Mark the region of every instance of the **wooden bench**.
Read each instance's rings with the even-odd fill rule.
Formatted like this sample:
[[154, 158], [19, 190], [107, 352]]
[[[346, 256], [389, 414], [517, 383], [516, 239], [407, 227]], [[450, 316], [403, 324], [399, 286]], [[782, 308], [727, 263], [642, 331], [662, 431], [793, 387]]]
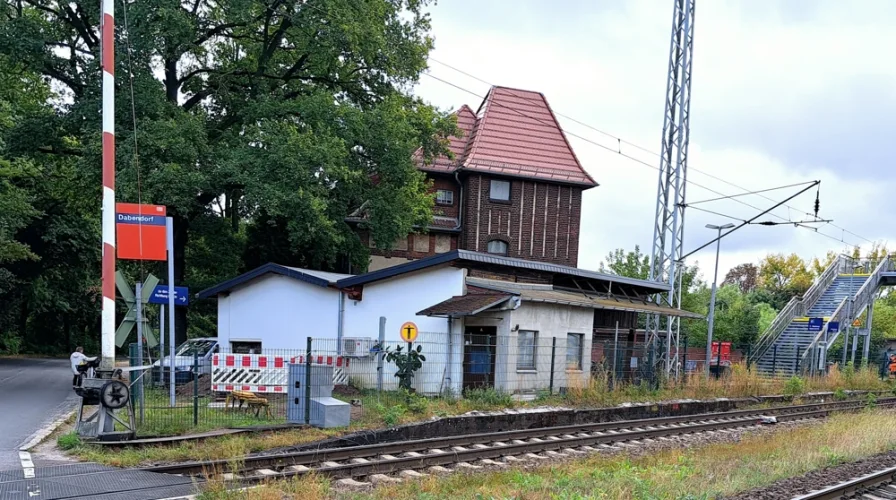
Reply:
[[242, 409], [245, 402], [247, 413], [255, 408], [255, 416], [259, 417], [262, 410], [267, 418], [272, 418], [270, 408], [267, 399], [256, 396], [252, 391], [233, 390], [227, 397], [225, 403], [225, 407], [232, 408], [236, 405], [236, 409]]

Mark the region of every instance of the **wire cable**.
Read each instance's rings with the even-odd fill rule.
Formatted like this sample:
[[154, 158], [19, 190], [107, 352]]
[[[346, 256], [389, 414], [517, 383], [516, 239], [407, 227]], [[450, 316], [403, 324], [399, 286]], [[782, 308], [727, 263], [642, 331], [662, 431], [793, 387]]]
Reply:
[[[555, 114], [614, 140], [620, 145], [625, 144], [659, 158], [661, 154], [598, 128], [567, 115], [554, 111]], [[485, 84], [493, 86], [494, 84], [442, 61], [430, 57], [429, 60]], [[715, 175], [693, 167], [689, 165], [688, 169], [726, 184], [749, 193], [748, 189]], [[873, 244], [874, 241], [835, 224], [831, 223], [830, 225], [860, 239]], [[764, 198], [769, 201], [775, 201], [774, 199], [757, 192], [753, 193]], [[708, 189], [688, 179], [687, 182], [695, 186]], [[470, 91], [442, 80], [444, 82], [466, 92]], [[628, 159], [634, 159], [621, 153], [621, 148], [615, 151]], [[802, 210], [785, 203], [787, 209]], [[525, 96], [514, 94], [518, 98], [533, 101]], [[597, 145], [613, 152], [613, 149], [601, 144]], [[579, 136], [564, 130], [564, 132], [575, 137], [583, 139]], [[428, 76], [440, 80], [429, 73], [423, 73]], [[840, 238], [839, 242], [850, 244]], [[771, 214], [785, 220], [788, 220], [775, 214]], [[658, 170], [654, 165], [646, 165]], [[809, 212], [803, 212], [807, 215], [814, 215]], [[816, 230], [813, 226], [806, 229]], [[645, 165], [647, 162], [637, 161]], [[836, 240], [837, 238], [825, 235]]]
[[[615, 149], [575, 133], [560, 129], [563, 133], [599, 147], [654, 170], [659, 171], [658, 167], [621, 151], [621, 149]], [[692, 180], [684, 181], [690, 185], [731, 200], [755, 210], [761, 211], [763, 209], [727, 194], [700, 184]], [[502, 107], [524, 117], [554, 128], [554, 123], [547, 122], [539, 118], [528, 115], [516, 109], [497, 102], [491, 102], [490, 105]], [[486, 97], [442, 78], [435, 76], [428, 72], [422, 73], [433, 79], [482, 99]], [[798, 227], [803, 227], [839, 243], [853, 246], [843, 238], [839, 238], [822, 232], [817, 228], [798, 223], [794, 223]], [[793, 223], [793, 221], [776, 214], [770, 213], [784, 222]], [[530, 101], [532, 100], [514, 93], [513, 95]], [[776, 200], [764, 196], [762, 196], [772, 201]], [[621, 144], [621, 139], [617, 138]], [[732, 184], [726, 181], [727, 184]]]

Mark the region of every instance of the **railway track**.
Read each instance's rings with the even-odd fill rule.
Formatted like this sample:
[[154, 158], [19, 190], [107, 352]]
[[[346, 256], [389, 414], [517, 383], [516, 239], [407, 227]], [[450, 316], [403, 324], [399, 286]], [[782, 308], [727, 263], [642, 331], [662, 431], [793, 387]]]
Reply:
[[851, 499], [882, 500], [896, 498], [896, 466], [878, 471], [819, 490], [814, 491], [802, 496], [794, 497], [794, 500], [818, 500]]
[[[680, 435], [736, 429], [760, 425], [760, 416], [774, 416], [778, 422], [822, 418], [834, 412], [850, 411], [863, 408], [866, 404], [854, 401], [790, 406], [763, 410], [749, 410], [625, 421], [592, 423], [434, 438], [338, 448], [330, 448], [241, 458], [235, 470], [233, 459], [184, 463], [143, 468], [152, 472], [194, 476], [201, 480], [217, 478], [243, 485], [249, 485], [267, 480], [301, 476], [312, 472], [342, 479], [370, 478], [376, 481], [394, 481], [393, 474], [416, 478], [422, 469], [432, 473], [449, 473], [447, 466], [462, 469], [476, 469], [485, 466], [500, 467], [527, 460], [542, 460], [572, 456], [581, 456], [625, 442], [637, 445], [643, 440], [660, 440]], [[878, 406], [896, 406], [896, 397], [878, 401]]]

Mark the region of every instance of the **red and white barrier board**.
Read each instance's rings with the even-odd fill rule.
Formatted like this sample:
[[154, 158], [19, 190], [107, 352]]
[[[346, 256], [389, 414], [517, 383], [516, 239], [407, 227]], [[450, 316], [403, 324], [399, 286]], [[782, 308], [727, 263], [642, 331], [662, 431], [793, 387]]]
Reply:
[[[235, 390], [240, 390], [263, 393], [286, 393], [286, 388], [288, 381], [288, 364], [305, 364], [305, 356], [286, 356], [247, 354], [215, 354], [212, 358], [212, 390], [218, 392], [229, 392]], [[337, 356], [312, 355], [312, 364], [334, 366], [334, 384], [340, 385], [348, 382], [343, 368], [348, 366], [348, 359]]]

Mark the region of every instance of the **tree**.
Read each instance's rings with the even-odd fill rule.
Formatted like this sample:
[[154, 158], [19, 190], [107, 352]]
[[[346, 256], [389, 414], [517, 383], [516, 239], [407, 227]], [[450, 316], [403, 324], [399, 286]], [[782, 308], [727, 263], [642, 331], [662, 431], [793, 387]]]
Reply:
[[[244, 225], [256, 226], [256, 233], [281, 233], [311, 267], [334, 268], [342, 255], [355, 264], [366, 264], [367, 251], [344, 221], [345, 216], [365, 202], [371, 218], [364, 224], [378, 246], [386, 248], [400, 236], [429, 223], [432, 201], [422, 174], [413, 166], [412, 155], [419, 147], [428, 158], [445, 150], [445, 138], [456, 130], [447, 116], [407, 93], [424, 68], [432, 43], [426, 0], [198, 0], [190, 2], [147, 0], [123, 3], [116, 16], [117, 132], [118, 199], [166, 205], [175, 223], [175, 281], [195, 288], [203, 279], [190, 272], [191, 242], [223, 227], [206, 224], [208, 217], [223, 218], [234, 239]], [[51, 82], [60, 94], [51, 113], [29, 113], [14, 126], [15, 154], [29, 159], [71, 162], [84, 182], [76, 195], [93, 202], [90, 211], [99, 214], [101, 146], [98, 8], [86, 1], [24, 0], [6, 6], [6, 19], [0, 31], [0, 56], [22, 62], [23, 69]], [[187, 311], [178, 308], [177, 339], [185, 337]]]
[[812, 271], [815, 277], [821, 276], [828, 267], [837, 259], [838, 255], [835, 251], [828, 251], [823, 259], [819, 260], [818, 257], [813, 258], [812, 265]]
[[782, 254], [769, 254], [760, 262], [759, 271], [759, 285], [771, 294], [772, 298], [771, 304], [775, 309], [780, 310], [794, 296], [802, 295], [812, 285], [813, 277], [802, 258], [794, 253], [786, 257]]
[[756, 288], [758, 280], [758, 267], [751, 263], [743, 263], [731, 269], [726, 275], [722, 285], [736, 285], [744, 294], [751, 292]]
[[609, 253], [605, 259], [599, 266], [599, 271], [603, 273], [609, 273], [621, 276], [640, 279], [648, 279], [650, 270], [650, 257], [642, 253], [638, 245], [636, 245], [633, 251], [626, 252], [623, 248], [619, 248]]

